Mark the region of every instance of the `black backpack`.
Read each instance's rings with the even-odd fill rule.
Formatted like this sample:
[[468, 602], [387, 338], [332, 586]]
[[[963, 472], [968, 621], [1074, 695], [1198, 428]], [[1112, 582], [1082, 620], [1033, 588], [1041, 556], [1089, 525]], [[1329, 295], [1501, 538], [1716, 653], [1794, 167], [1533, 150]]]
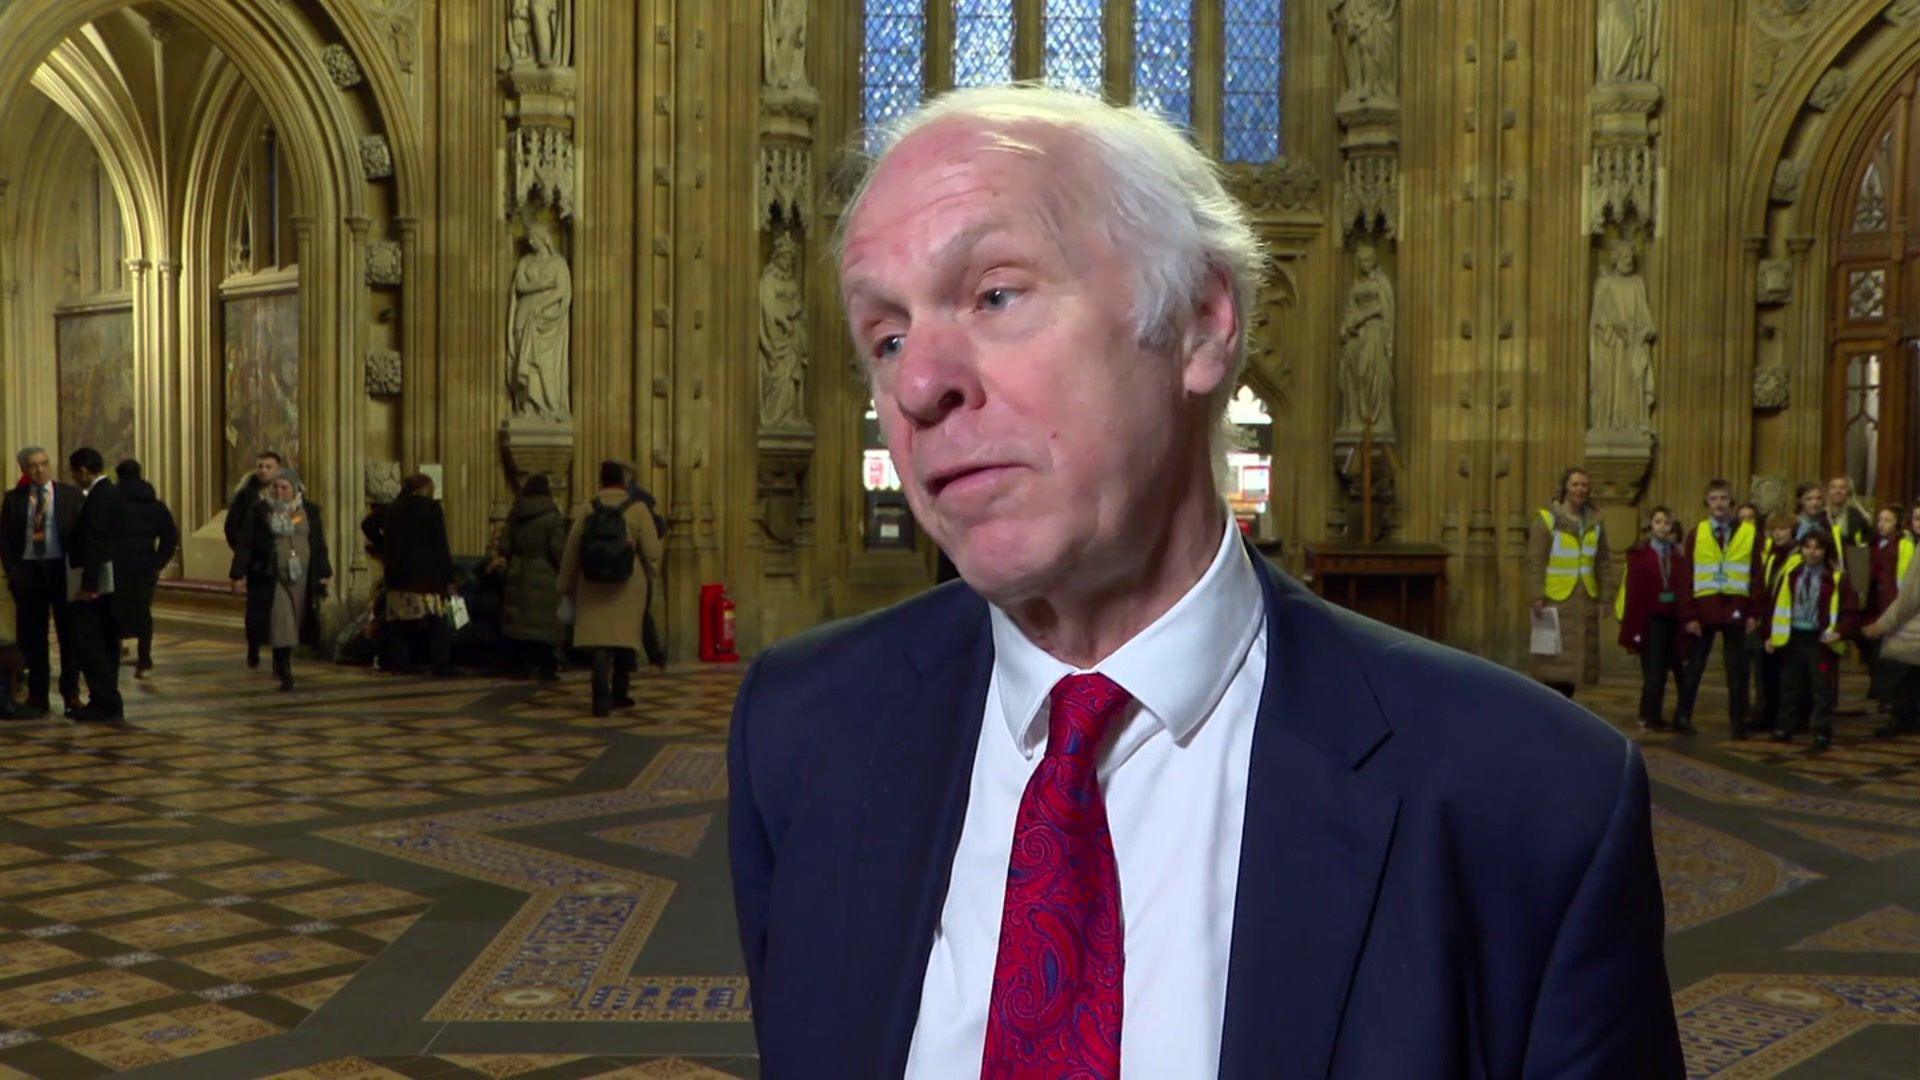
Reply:
[[615, 507], [595, 499], [583, 528], [579, 557], [581, 573], [590, 582], [617, 584], [628, 581], [632, 576], [636, 560], [636, 553], [624, 515], [636, 500], [630, 499]]

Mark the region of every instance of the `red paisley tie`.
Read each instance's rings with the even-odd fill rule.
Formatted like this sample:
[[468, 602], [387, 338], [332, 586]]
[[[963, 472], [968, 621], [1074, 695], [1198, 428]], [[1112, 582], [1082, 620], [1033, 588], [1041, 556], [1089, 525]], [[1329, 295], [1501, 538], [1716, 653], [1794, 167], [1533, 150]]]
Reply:
[[1113, 1080], [1119, 1076], [1124, 954], [1120, 886], [1104, 801], [1095, 768], [1095, 755], [1112, 724], [1131, 699], [1127, 692], [1105, 676], [1095, 674], [1064, 677], [1052, 690], [1046, 753], [1024, 791], [1015, 825], [982, 1067], [982, 1080]]

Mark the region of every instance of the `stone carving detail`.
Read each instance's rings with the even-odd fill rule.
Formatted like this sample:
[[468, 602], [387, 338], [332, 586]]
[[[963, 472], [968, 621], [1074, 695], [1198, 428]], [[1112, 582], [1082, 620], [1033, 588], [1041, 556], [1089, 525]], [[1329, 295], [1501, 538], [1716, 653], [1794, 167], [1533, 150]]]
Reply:
[[805, 386], [810, 359], [809, 340], [801, 286], [798, 275], [798, 247], [792, 235], [784, 231], [775, 236], [771, 256], [759, 282], [760, 322], [758, 344], [761, 389], [759, 419], [761, 432], [811, 432], [806, 415]]
[[[1749, 82], [1753, 101], [1762, 101], [1771, 96], [1777, 88], [1779, 76], [1799, 53], [1799, 43], [1819, 29], [1831, 12], [1835, 0], [1757, 0], [1750, 8], [1749, 56]], [[1914, 0], [1899, 0], [1904, 4]]]
[[1655, 48], [1652, 30], [1657, 23], [1656, 0], [1599, 0], [1596, 36], [1596, 83], [1646, 82], [1651, 79]]
[[1771, 194], [1772, 201], [1783, 204], [1792, 204], [1798, 200], [1806, 177], [1807, 167], [1803, 162], [1787, 160], [1779, 163], [1775, 173]]
[[569, 371], [570, 315], [573, 296], [571, 272], [565, 256], [557, 252], [552, 229], [542, 222], [530, 224], [527, 236], [528, 252], [520, 258], [513, 277], [507, 349], [509, 389], [514, 415], [559, 419], [570, 417]]
[[396, 461], [368, 461], [364, 467], [363, 483], [365, 500], [370, 503], [388, 503], [399, 497], [402, 482], [401, 465]]
[[383, 397], [398, 396], [402, 391], [402, 360], [399, 351], [387, 349], [372, 349], [367, 354], [365, 372], [366, 391], [370, 396]]
[[1791, 299], [1793, 284], [1793, 262], [1790, 258], [1762, 259], [1758, 266], [1756, 300], [1762, 305], [1777, 305], [1786, 303]]
[[771, 229], [782, 221], [803, 227], [812, 215], [813, 193], [811, 148], [804, 144], [768, 142], [762, 146], [758, 182], [759, 229]]
[[1397, 0], [1330, 0], [1328, 12], [1342, 60], [1345, 87], [1339, 102], [1342, 108], [1360, 105], [1396, 106], [1398, 81], [1397, 38]]
[[1400, 185], [1397, 157], [1389, 153], [1350, 152], [1345, 163], [1345, 180], [1341, 193], [1341, 215], [1347, 232], [1375, 233], [1386, 238], [1396, 237]]
[[1254, 213], [1281, 211], [1309, 211], [1317, 208], [1320, 200], [1320, 179], [1312, 164], [1306, 160], [1294, 161], [1281, 157], [1256, 166], [1231, 167], [1226, 173], [1225, 184], [1229, 191]]
[[767, 0], [763, 23], [763, 65], [765, 86], [785, 90], [798, 90], [810, 87], [805, 71], [805, 52], [807, 41], [807, 0]]
[[1360, 437], [1370, 425], [1376, 440], [1390, 441], [1394, 438], [1393, 405], [1396, 309], [1393, 285], [1379, 266], [1377, 250], [1370, 244], [1361, 244], [1355, 251], [1356, 273], [1347, 298], [1340, 329], [1341, 351], [1338, 373], [1341, 414], [1336, 436]]
[[1790, 376], [1785, 366], [1767, 365], [1755, 368], [1752, 407], [1756, 409], [1769, 410], [1783, 409], [1789, 404], [1790, 388]]
[[1816, 85], [1808, 98], [1808, 105], [1819, 111], [1827, 111], [1838, 105], [1852, 87], [1853, 75], [1844, 69], [1834, 68], [1825, 73]]
[[1769, 474], [1751, 474], [1747, 496], [1763, 516], [1778, 512], [1797, 512], [1797, 508], [1790, 505], [1788, 481], [1785, 476]]
[[363, 75], [360, 66], [352, 53], [345, 45], [336, 43], [323, 47], [321, 55], [323, 64], [336, 86], [343, 90], [351, 89], [363, 82]]
[[548, 69], [568, 68], [572, 66], [572, 0], [510, 0], [508, 16], [507, 39], [509, 58], [514, 67], [535, 66]]
[[576, 156], [572, 136], [567, 132], [547, 125], [516, 128], [509, 136], [510, 202], [509, 212], [519, 214], [531, 209], [550, 207], [563, 219], [571, 219], [575, 209]]
[[1637, 256], [1632, 244], [1623, 241], [1613, 246], [1610, 263], [1594, 287], [1590, 325], [1590, 430], [1643, 433], [1651, 431], [1650, 413], [1655, 400], [1651, 350], [1656, 334], [1644, 279], [1637, 272]]
[[1653, 149], [1643, 141], [1637, 140], [1607, 143], [1596, 146], [1591, 181], [1591, 215], [1588, 228], [1595, 233], [1603, 231], [1608, 219], [1623, 222], [1636, 213], [1642, 221], [1650, 221], [1654, 214], [1655, 159]]
[[391, 148], [385, 134], [375, 134], [362, 137], [359, 143], [359, 154], [364, 176], [370, 181], [392, 177], [394, 170]]
[[366, 278], [369, 285], [392, 286], [401, 284], [403, 279], [402, 245], [398, 242], [386, 240], [373, 240], [368, 242], [366, 256]]

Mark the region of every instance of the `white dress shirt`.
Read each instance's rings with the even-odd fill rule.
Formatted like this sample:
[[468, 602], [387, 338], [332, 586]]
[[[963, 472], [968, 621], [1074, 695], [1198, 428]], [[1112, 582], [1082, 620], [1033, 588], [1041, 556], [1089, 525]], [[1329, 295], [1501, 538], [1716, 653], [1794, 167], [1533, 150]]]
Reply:
[[[1230, 515], [1219, 550], [1202, 579], [1161, 617], [1092, 669], [1114, 680], [1133, 696], [1098, 764], [1118, 869], [1124, 929], [1122, 1076], [1142, 1078], [1197, 1078], [1217, 1075], [1251, 743], [1265, 674], [1266, 640], [1262, 588]], [[1036, 647], [998, 608], [990, 608], [995, 656], [964, 822], [926, 974], [906, 1072], [909, 1080], [979, 1077], [1015, 821], [1024, 790], [1045, 749], [1049, 695], [1056, 681], [1077, 671]]]
[[59, 533], [55, 503], [57, 484], [51, 481], [41, 486], [44, 502], [46, 537], [46, 548], [44, 554], [35, 556], [32, 545], [34, 501], [33, 484], [26, 489], [25, 518], [25, 543], [23, 549], [23, 559], [30, 560], [64, 561], [64, 551]]

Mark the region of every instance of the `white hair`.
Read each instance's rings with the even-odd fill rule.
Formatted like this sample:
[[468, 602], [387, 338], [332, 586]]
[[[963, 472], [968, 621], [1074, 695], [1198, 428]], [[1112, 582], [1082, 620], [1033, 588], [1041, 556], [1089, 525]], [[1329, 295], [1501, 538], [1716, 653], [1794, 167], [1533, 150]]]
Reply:
[[45, 448], [37, 445], [29, 445], [19, 450], [16, 456], [17, 463], [23, 471], [27, 468], [30, 460], [34, 456], [46, 454]]
[[1209, 404], [1216, 416], [1211, 441], [1217, 479], [1228, 450], [1239, 443], [1238, 432], [1225, 415], [1243, 372], [1254, 300], [1265, 266], [1265, 255], [1243, 206], [1224, 189], [1218, 168], [1179, 128], [1147, 110], [1112, 105], [1083, 93], [1024, 83], [958, 89], [929, 100], [878, 130], [872, 162], [841, 218], [835, 254], [844, 255], [845, 229], [863, 200], [880, 164], [907, 136], [935, 122], [958, 119], [995, 133], [1036, 125], [1061, 131], [1087, 149], [1106, 174], [1099, 189], [1104, 204], [1094, 217], [1116, 249], [1126, 255], [1133, 272], [1133, 315], [1137, 339], [1145, 346], [1166, 349], [1175, 345], [1212, 272], [1223, 274], [1233, 289], [1238, 327], [1228, 372]]

